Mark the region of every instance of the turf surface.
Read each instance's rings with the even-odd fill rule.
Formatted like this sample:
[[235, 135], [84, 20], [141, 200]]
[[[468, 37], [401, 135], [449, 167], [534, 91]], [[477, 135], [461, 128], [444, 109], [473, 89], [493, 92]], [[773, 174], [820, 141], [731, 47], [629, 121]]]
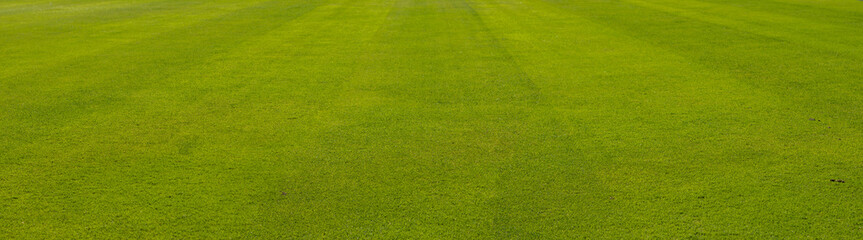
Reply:
[[0, 238], [367, 238], [689, 238], [808, 238], [853, 239], [863, 235], [863, 1], [848, 0], [275, 0], [6, 0], [0, 6]]

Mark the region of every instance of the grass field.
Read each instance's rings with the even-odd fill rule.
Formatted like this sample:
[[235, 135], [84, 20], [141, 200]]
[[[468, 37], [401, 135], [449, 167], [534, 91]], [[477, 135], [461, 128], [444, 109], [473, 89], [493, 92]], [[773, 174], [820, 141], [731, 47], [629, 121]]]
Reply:
[[442, 239], [635, 238], [802, 238], [855, 239], [863, 236], [863, 2], [854, 0], [153, 0], [8, 0], [0, 2], [0, 239], [165, 238], [438, 238]]

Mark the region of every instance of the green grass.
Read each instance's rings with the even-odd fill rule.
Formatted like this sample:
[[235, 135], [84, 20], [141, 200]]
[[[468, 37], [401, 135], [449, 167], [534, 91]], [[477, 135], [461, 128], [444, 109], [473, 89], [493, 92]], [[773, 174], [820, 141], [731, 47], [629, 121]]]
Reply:
[[850, 0], [272, 0], [9, 0], [0, 2], [0, 239], [163, 238], [439, 238], [443, 239], [632, 238], [802, 238], [855, 239], [863, 235], [863, 1]]

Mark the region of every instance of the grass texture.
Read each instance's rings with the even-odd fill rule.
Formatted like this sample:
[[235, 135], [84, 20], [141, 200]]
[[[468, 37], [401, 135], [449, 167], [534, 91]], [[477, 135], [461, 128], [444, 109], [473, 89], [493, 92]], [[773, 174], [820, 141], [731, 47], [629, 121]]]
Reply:
[[648, 238], [804, 238], [853, 239], [863, 237], [863, 19], [863, 2], [852, 0], [101, 0], [6, 0], [0, 6], [0, 239], [236, 238], [380, 238], [497, 239]]

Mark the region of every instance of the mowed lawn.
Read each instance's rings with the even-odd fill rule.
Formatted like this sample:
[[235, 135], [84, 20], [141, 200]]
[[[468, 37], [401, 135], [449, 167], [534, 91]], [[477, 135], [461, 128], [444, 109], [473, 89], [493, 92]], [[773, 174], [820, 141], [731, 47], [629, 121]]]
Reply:
[[0, 2], [0, 239], [236, 238], [439, 239], [704, 238], [806, 238], [851, 239], [863, 237], [863, 2], [852, 0], [169, 0], [9, 0]]

